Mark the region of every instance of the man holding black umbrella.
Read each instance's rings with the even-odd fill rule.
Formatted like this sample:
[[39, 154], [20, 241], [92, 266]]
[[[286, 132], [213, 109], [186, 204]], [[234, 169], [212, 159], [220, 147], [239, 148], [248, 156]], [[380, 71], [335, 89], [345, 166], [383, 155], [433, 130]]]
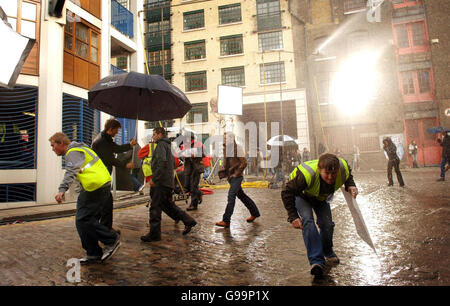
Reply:
[[[113, 118], [106, 121], [103, 131], [97, 135], [92, 144], [92, 148], [98, 155], [108, 170], [111, 175], [112, 171], [112, 166], [121, 167], [125, 167], [129, 169], [133, 169], [133, 163], [131, 162], [126, 164], [115, 157], [113, 153], [120, 153], [128, 151], [137, 144], [136, 140], [132, 139], [129, 144], [119, 145], [114, 142], [113, 138], [121, 127], [121, 123]], [[109, 198], [102, 210], [100, 219], [102, 224], [106, 226], [111, 230], [113, 221], [113, 200], [111, 192], [110, 193]]]
[[182, 220], [185, 226], [183, 235], [187, 235], [197, 223], [193, 218], [175, 204], [172, 197], [174, 186], [174, 157], [171, 150], [171, 142], [167, 137], [165, 129], [161, 127], [158, 127], [153, 130], [153, 139], [157, 144], [152, 156], [151, 167], [153, 176], [149, 183], [153, 190], [152, 199], [150, 206], [150, 232], [140, 238], [144, 242], [161, 241], [161, 213], [163, 211], [170, 217], [176, 221]]

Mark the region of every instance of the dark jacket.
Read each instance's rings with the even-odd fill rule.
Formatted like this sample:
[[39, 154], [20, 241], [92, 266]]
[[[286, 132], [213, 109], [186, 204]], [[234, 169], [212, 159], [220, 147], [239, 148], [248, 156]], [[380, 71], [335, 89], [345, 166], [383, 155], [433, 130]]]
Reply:
[[397, 150], [396, 146], [392, 141], [390, 138], [386, 138], [383, 142], [383, 147], [386, 152], [390, 161], [394, 160], [399, 159], [397, 155]]
[[446, 158], [448, 162], [449, 161], [450, 155], [450, 138], [449, 134], [450, 132], [447, 132], [446, 137], [445, 135], [442, 141], [440, 141], [440, 145], [443, 147], [442, 154], [442, 158]]
[[[288, 214], [288, 222], [291, 222], [298, 218], [299, 218], [295, 204], [295, 197], [297, 196], [301, 197], [311, 203], [312, 205], [321, 203], [320, 201], [313, 197], [311, 197], [302, 192], [307, 188], [307, 183], [305, 177], [301, 171], [297, 171], [296, 177], [288, 181], [285, 186], [281, 194], [282, 200], [286, 210]], [[324, 195], [328, 196], [334, 194], [334, 184], [330, 185], [326, 183], [320, 178], [320, 195]], [[348, 191], [348, 187], [352, 186], [356, 186], [351, 173], [351, 169], [349, 165], [349, 175], [348, 179], [344, 182], [345, 190]]]
[[119, 145], [114, 142], [111, 136], [106, 133], [106, 131], [103, 131], [97, 135], [92, 144], [92, 149], [96, 152], [107, 168], [110, 173], [112, 172], [112, 166], [121, 167], [125, 167], [128, 160], [120, 160], [114, 157], [114, 153], [120, 153], [128, 151], [132, 148], [130, 144]]
[[171, 144], [170, 140], [166, 136], [157, 141], [156, 147], [152, 157], [151, 166], [153, 177], [152, 179], [156, 187], [167, 187], [173, 189], [174, 187], [174, 172], [173, 174], [175, 160], [171, 150]]
[[[227, 152], [226, 144], [224, 144], [224, 158], [225, 156], [224, 164], [224, 172], [227, 177], [239, 177], [243, 176], [243, 172], [247, 165], [247, 160], [244, 153], [243, 149], [234, 142], [233, 152]], [[230, 157], [228, 156], [233, 155]]]

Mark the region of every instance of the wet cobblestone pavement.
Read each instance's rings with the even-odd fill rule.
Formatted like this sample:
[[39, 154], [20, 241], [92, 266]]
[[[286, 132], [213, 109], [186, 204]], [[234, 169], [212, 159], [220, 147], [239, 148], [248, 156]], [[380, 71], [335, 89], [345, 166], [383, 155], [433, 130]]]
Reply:
[[[355, 179], [360, 191], [358, 202], [377, 250], [377, 254], [358, 237], [349, 210], [341, 193], [337, 193], [331, 205], [335, 224], [334, 248], [341, 260], [340, 264], [331, 268], [323, 278], [315, 279], [311, 276], [301, 232], [290, 227], [280, 196], [280, 190], [258, 189], [246, 189], [246, 193], [256, 201], [262, 215], [252, 224], [247, 223], [248, 212], [241, 202], [237, 202], [230, 229], [217, 228], [214, 224], [221, 219], [226, 203], [227, 189], [214, 190], [214, 195], [205, 195], [198, 211], [189, 212], [199, 223], [188, 236], [181, 235], [184, 225], [175, 223], [163, 213], [162, 232], [162, 242], [142, 243], [139, 237], [148, 231], [148, 209], [144, 204], [114, 211], [114, 226], [122, 231], [122, 246], [107, 263], [81, 267], [81, 282], [73, 284], [66, 281], [67, 261], [71, 258], [85, 256], [75, 226], [73, 217], [11, 225], [0, 226], [0, 285], [124, 285], [253, 286], [277, 286], [394, 285], [450, 285], [450, 210], [449, 181], [435, 182], [439, 174], [438, 168], [403, 170], [406, 188], [386, 186], [386, 176], [384, 172], [355, 173]], [[187, 206], [184, 201], [178, 201], [178, 205], [184, 210]]]

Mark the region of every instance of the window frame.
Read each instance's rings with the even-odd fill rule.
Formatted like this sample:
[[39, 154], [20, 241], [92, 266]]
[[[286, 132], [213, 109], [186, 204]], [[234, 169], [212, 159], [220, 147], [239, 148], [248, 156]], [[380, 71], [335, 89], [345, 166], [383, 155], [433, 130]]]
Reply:
[[[204, 9], [200, 9], [202, 10], [197, 10], [193, 11], [183, 12], [183, 31], [190, 31], [194, 30], [203, 29], [205, 28], [205, 18]], [[187, 22], [186, 18], [189, 16], [196, 15], [198, 14], [200, 16], [196, 17], [202, 20], [201, 21], [203, 22], [197, 23], [200, 25], [198, 26], [186, 28]]]
[[[206, 40], [202, 39], [204, 40], [198, 40], [194, 41], [184, 42], [184, 61], [191, 61], [205, 59], [206, 57]], [[190, 55], [188, 58], [188, 51], [192, 51], [197, 49], [198, 50], [199, 50], [198, 54], [195, 54], [193, 59]], [[194, 52], [189, 52], [189, 54], [196, 53]], [[199, 56], [200, 57], [196, 58], [195, 57], [195, 56]]]
[[[70, 11], [67, 11], [66, 18], [73, 18], [73, 21], [66, 20], [66, 24], [64, 27], [64, 51], [74, 56], [97, 66], [100, 66], [100, 62], [101, 36], [100, 30], [95, 27], [88, 22], [84, 20], [74, 13]], [[80, 41], [86, 44], [86, 42], [76, 37], [76, 33], [77, 23], [82, 24], [88, 28], [88, 39], [87, 43], [88, 47], [88, 58], [83, 57], [76, 52], [76, 40]], [[71, 36], [72, 49], [66, 48], [66, 36]], [[97, 46], [92, 46], [92, 31], [97, 35]], [[97, 50], [97, 62], [93, 61], [91, 52], [92, 48]], [[69, 23], [72, 25], [72, 32], [67, 31]], [[76, 21], [79, 20], [79, 22]]]
[[[367, 6], [367, 1], [365, 0], [344, 0], [344, 14], [351, 14], [361, 12], [366, 10]], [[348, 6], [352, 7], [349, 10]], [[359, 4], [359, 6], [357, 2], [361, 2]]]
[[[237, 34], [235, 35], [221, 36], [220, 39], [220, 56], [231, 56], [240, 55], [244, 54], [244, 48], [243, 35], [241, 34]], [[240, 45], [240, 48], [237, 48], [237, 52], [235, 53], [231, 53], [232, 48], [230, 48], [230, 44], [232, 47], [234, 42], [236, 45]]]
[[[242, 22], [242, 12], [241, 3], [233, 3], [235, 4], [231, 4], [220, 6], [218, 8], [218, 15], [219, 25], [224, 25]], [[239, 13], [239, 20], [227, 21], [229, 22], [223, 22], [224, 17], [227, 16], [226, 13], [230, 14], [233, 18], [236, 13], [232, 10], [236, 9], [236, 11], [238, 7]]]
[[[420, 5], [422, 4], [422, 0], [393, 0], [392, 3], [394, 9], [402, 8], [406, 7], [410, 7]], [[397, 3], [397, 2], [401, 2], [402, 3]]]
[[[393, 24], [394, 32], [393, 30], [395, 44], [397, 47], [397, 53], [400, 55], [413, 53], [420, 52], [424, 52], [429, 50], [429, 37], [427, 29], [426, 20], [417, 20], [400, 23]], [[416, 24], [421, 24], [423, 32], [423, 45], [414, 45], [414, 37], [413, 26]], [[399, 47], [399, 36], [397, 31], [400, 27], [405, 27], [406, 29], [408, 40], [408, 47]]]
[[[185, 91], [188, 92], [194, 92], [207, 90], [207, 72], [208, 71], [205, 70], [201, 71], [189, 72], [185, 73]], [[198, 76], [198, 81], [202, 83], [201, 88], [197, 89], [193, 89], [195, 86], [192, 85], [191, 82], [196, 81], [195, 76]], [[190, 77], [194, 77], [191, 80]]]
[[[277, 61], [275, 62], [265, 63], [263, 69], [263, 64], [260, 64], [260, 85], [262, 86], [267, 85], [278, 84], [286, 82], [286, 78], [285, 67], [284, 61]], [[268, 78], [264, 77], [268, 74], [266, 73], [271, 73], [268, 69], [267, 71], [267, 66], [272, 67], [276, 67], [276, 66], [280, 67], [279, 72], [280, 70], [280, 78], [281, 79], [273, 81], [271, 77], [271, 82], [268, 82]], [[276, 71], [272, 71], [272, 73], [274, 72]]]
[[[226, 67], [221, 69], [221, 79], [222, 85], [233, 86], [241, 87], [245, 86], [245, 67], [243, 66], [237, 66], [233, 67]], [[232, 76], [235, 77], [237, 76], [237, 82], [225, 82], [226, 76], [227, 75], [223, 74], [228, 72], [238, 72], [238, 74]], [[231, 76], [232, 74], [228, 75]]]
[[[258, 33], [258, 51], [260, 52], [278, 50], [282, 50], [284, 49], [283, 32], [283, 31], [279, 30], [281, 31], [272, 31], [268, 32]], [[276, 48], [271, 48], [271, 47], [266, 49], [262, 48], [263, 44], [261, 43], [263, 40], [261, 36], [266, 35], [274, 34], [275, 33], [279, 34], [278, 39], [278, 47]], [[265, 40], [271, 41], [275, 41], [275, 38], [277, 37], [267, 37], [269, 38], [265, 38]], [[266, 43], [266, 45], [270, 45], [268, 44]]]
[[[399, 72], [399, 77], [398, 75], [399, 82], [399, 86], [404, 103], [418, 102], [433, 101], [434, 81], [433, 73], [431, 68], [426, 68], [424, 69], [420, 69], [404, 71]], [[420, 92], [421, 88], [419, 78], [419, 73], [426, 72], [428, 73], [428, 90], [424, 92]], [[412, 78], [412, 84], [405, 84], [405, 80], [404, 76], [408, 74], [412, 76], [406, 80], [410, 82]], [[407, 93], [404, 92], [405, 86], [409, 87]], [[414, 92], [410, 92], [413, 87]]]
[[202, 117], [202, 122], [200, 123], [207, 123], [209, 119], [208, 116], [209, 118], [208, 102], [201, 102], [199, 103], [192, 103], [192, 108], [188, 112], [186, 115], [186, 123], [189, 124], [195, 124], [194, 120], [195, 118], [195, 114], [197, 114], [201, 113]]

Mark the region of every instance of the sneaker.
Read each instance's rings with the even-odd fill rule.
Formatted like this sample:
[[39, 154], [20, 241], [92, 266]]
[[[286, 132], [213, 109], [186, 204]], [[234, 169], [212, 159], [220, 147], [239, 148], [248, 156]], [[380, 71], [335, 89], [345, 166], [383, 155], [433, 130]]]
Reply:
[[149, 232], [147, 235], [143, 236], [140, 237], [141, 241], [146, 242], [161, 241], [161, 237], [153, 237]]
[[222, 221], [218, 222], [214, 225], [221, 227], [228, 228], [229, 228], [230, 224], [226, 222]]
[[313, 264], [311, 267], [311, 272], [310, 272], [312, 275], [319, 276], [323, 275], [324, 271], [324, 266], [319, 264]]
[[334, 256], [326, 257], [325, 256], [326, 263], [333, 265], [335, 264], [339, 264], [340, 262], [339, 258], [335, 255]]
[[121, 234], [121, 231], [119, 229], [111, 228], [111, 231], [119, 235]]
[[188, 225], [185, 225], [185, 228], [182, 234], [184, 235], [188, 234], [197, 223], [195, 220], [194, 222]]
[[185, 210], [189, 211], [196, 210], [198, 209], [197, 206], [191, 205]]
[[246, 221], [249, 223], [253, 222], [255, 219], [259, 217], [260, 216], [250, 216]]
[[107, 260], [113, 256], [120, 246], [121, 245], [120, 240], [120, 236], [118, 233], [116, 240], [113, 244], [104, 246], [103, 255], [101, 258], [102, 263], [103, 262]]
[[145, 187], [145, 184], [144, 184], [140, 186], [138, 190], [140, 194], [142, 192], [143, 195], [143, 191]]
[[442, 177], [437, 180], [438, 182], [441, 181], [445, 181], [445, 179], [446, 178]]
[[102, 256], [95, 256], [87, 255], [83, 258], [79, 259], [80, 264], [82, 265], [86, 265], [91, 264], [100, 263], [101, 261]]

